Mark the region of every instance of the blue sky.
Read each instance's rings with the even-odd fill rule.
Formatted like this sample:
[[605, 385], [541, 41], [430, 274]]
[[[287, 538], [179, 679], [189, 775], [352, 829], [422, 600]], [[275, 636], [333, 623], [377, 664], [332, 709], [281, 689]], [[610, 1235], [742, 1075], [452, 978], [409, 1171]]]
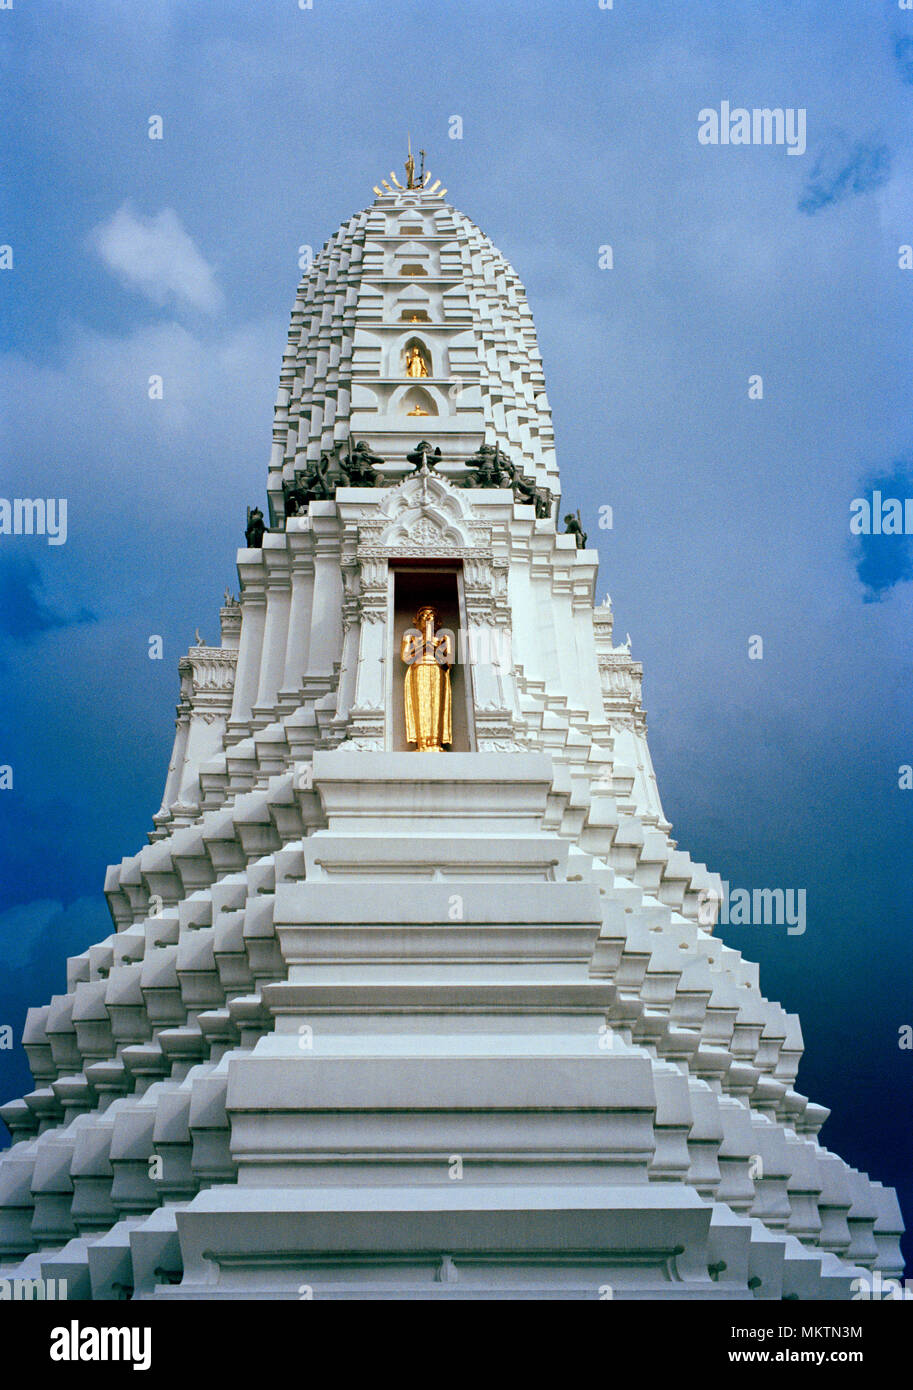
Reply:
[[[248, 4], [15, 3], [0, 14], [6, 154], [0, 241], [14, 246], [14, 269], [2, 273], [2, 496], [68, 497], [68, 542], [0, 535], [0, 763], [14, 766], [14, 790], [0, 792], [0, 1021], [20, 1025], [25, 1006], [64, 986], [63, 959], [109, 929], [101, 892], [105, 865], [139, 848], [160, 799], [173, 731], [177, 660], [199, 628], [214, 641], [222, 589], [233, 583], [246, 503], [263, 502], [273, 404], [302, 243], [319, 247], [403, 158], [407, 129], [455, 203], [492, 237], [526, 283], [543, 353], [565, 495], [601, 550], [600, 584], [645, 668], [645, 698], [660, 787], [679, 842], [737, 886], [807, 889], [808, 931], [726, 927], [723, 937], [761, 963], [762, 988], [802, 1016], [807, 1048], [799, 1089], [834, 1110], [821, 1138], [850, 1161], [903, 1188], [911, 1225], [911, 1053], [898, 1049], [898, 1028], [913, 1021], [911, 923], [913, 792], [898, 788], [898, 767], [913, 762], [913, 537], [850, 536], [850, 500], [873, 489], [913, 496], [910, 400], [913, 272], [898, 268], [898, 246], [913, 242], [913, 15], [891, 2], [849, 6], [789, 0], [707, 2], [562, 0], [441, 3], [263, 0]], [[698, 111], [730, 104], [807, 110], [808, 149], [699, 145]], [[20, 1093], [29, 1083], [20, 1050], [0, 1053], [0, 1097]], [[165, 661], [147, 660], [149, 635], [164, 636]], [[764, 660], [747, 659], [751, 635], [764, 637]], [[147, 139], [149, 116], [163, 117], [164, 139]], [[147, 398], [152, 373], [164, 377], [164, 399]], [[750, 375], [763, 375], [764, 399], [749, 400]], [[614, 530], [596, 524], [602, 504], [614, 508]], [[614, 270], [598, 269], [602, 245], [613, 246]], [[451, 116], [462, 116], [462, 140], [449, 139]]]

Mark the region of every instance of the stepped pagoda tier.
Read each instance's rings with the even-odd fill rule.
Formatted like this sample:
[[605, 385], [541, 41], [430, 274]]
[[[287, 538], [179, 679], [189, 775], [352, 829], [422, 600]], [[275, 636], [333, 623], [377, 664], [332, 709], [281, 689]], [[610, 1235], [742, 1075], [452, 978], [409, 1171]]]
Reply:
[[757, 968], [712, 933], [721, 880], [671, 840], [647, 743], [639, 664], [614, 640], [611, 602], [596, 603], [597, 560], [577, 519], [572, 477], [563, 502], [535, 327], [517, 274], [484, 235], [413, 165], [329, 239], [300, 282], [282, 365], [264, 507], [249, 510], [238, 597], [225, 596], [220, 647], [194, 645], [182, 659], [174, 752], [147, 846], [109, 869], [105, 889], [115, 929], [68, 964], [66, 992], [29, 1011], [24, 1038], [36, 1089], [0, 1108], [14, 1142], [0, 1160], [0, 1276], [66, 1279], [70, 1298], [439, 1298], [848, 1299], [856, 1279], [902, 1272], [896, 1196], [822, 1146], [817, 1135], [828, 1112], [795, 1089], [803, 1042], [798, 1019], [762, 994]]

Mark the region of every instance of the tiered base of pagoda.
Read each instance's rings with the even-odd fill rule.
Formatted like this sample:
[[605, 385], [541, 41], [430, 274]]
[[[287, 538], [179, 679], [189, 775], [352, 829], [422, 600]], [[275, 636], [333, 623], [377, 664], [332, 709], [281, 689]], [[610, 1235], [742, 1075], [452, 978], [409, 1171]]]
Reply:
[[[900, 1272], [896, 1198], [827, 1152], [815, 1137], [826, 1113], [792, 1089], [801, 1045], [789, 1016], [759, 993], [756, 970], [700, 926], [679, 858], [660, 861], [653, 841], [588, 793], [585, 769], [561, 781], [544, 754], [399, 754], [318, 751], [310, 777], [276, 777], [212, 819], [156, 842], [120, 880], [137, 920], [74, 963], [71, 990], [34, 1018], [26, 1044], [42, 1086], [2, 1113], [24, 1135], [0, 1161], [0, 1276], [67, 1279], [70, 1298], [425, 1298], [850, 1299], [855, 1279]], [[148, 893], [173, 894], [164, 914], [145, 916]]]
[[619, 1188], [568, 1186], [471, 1187], [455, 1180], [446, 1186], [351, 1188], [211, 1189], [176, 1216], [186, 1270], [181, 1287], [156, 1289], [156, 1297], [240, 1298], [473, 1299], [506, 1298], [752, 1298], [751, 1290], [713, 1281], [707, 1270], [711, 1210], [694, 1193], [661, 1187]]

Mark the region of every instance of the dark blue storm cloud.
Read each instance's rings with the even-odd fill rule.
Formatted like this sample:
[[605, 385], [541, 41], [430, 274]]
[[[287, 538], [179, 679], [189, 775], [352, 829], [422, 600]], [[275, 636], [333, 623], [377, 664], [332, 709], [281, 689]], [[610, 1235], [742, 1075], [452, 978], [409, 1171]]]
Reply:
[[[49, 631], [96, 621], [95, 613], [82, 606], [71, 614], [60, 613], [42, 597], [43, 579], [37, 561], [30, 555], [0, 550], [0, 638], [26, 643]], [[7, 540], [7, 545], [16, 543]]]
[[890, 176], [891, 158], [888, 146], [872, 138], [851, 140], [843, 131], [837, 131], [829, 135], [816, 156], [815, 161], [804, 182], [798, 206], [800, 211], [810, 215], [849, 197], [869, 192], [885, 184]]
[[[855, 563], [857, 574], [865, 590], [865, 602], [879, 601], [897, 585], [913, 580], [913, 534], [887, 534], [871, 531], [854, 536]], [[901, 461], [889, 469], [873, 476], [860, 488], [859, 497], [872, 502], [873, 493], [879, 493], [884, 500], [895, 499], [901, 503], [913, 496], [913, 467], [910, 462]]]
[[913, 35], [902, 35], [895, 40], [894, 53], [901, 80], [909, 84], [913, 84]]

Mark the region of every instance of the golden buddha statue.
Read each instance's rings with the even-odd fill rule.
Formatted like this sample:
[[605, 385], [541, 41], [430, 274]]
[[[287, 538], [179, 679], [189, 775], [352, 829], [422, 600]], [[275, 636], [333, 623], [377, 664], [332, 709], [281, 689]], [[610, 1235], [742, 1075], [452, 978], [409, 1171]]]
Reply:
[[452, 637], [449, 632], [436, 633], [438, 614], [432, 606], [424, 605], [416, 612], [413, 629], [404, 634], [401, 647], [401, 660], [409, 666], [405, 678], [405, 726], [407, 742], [416, 744], [416, 751], [443, 751], [443, 745], [452, 743], [451, 687], [449, 669], [454, 660]]
[[406, 376], [414, 378], [428, 377], [428, 369], [418, 345], [413, 344], [407, 355], [406, 370]]

